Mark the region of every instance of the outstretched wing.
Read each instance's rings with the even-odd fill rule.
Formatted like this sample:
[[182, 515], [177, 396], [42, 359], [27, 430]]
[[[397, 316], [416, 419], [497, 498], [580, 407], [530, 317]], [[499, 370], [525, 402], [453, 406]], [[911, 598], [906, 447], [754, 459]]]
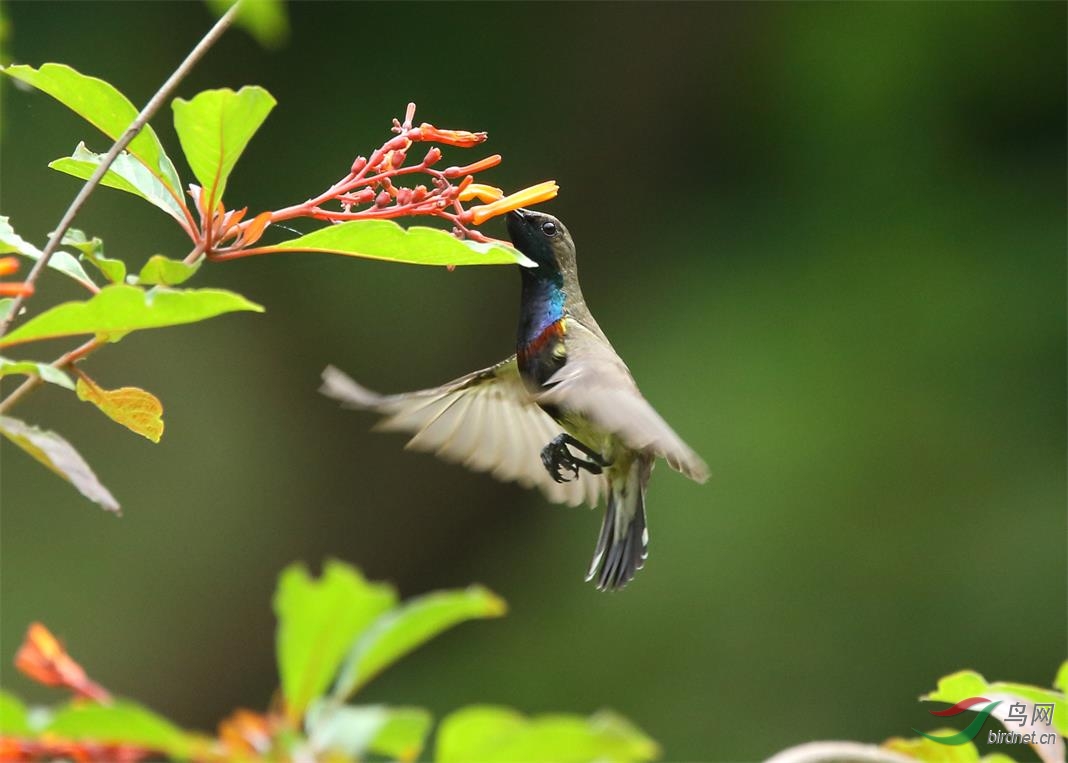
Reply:
[[671, 467], [697, 482], [704, 482], [708, 476], [708, 468], [701, 458], [685, 443], [643, 397], [626, 366], [604, 338], [595, 334], [578, 321], [568, 325], [568, 355], [566, 364], [547, 381], [545, 391], [538, 395], [539, 401], [580, 413], [596, 427], [617, 436], [630, 448], [663, 457]]
[[564, 430], [533, 401], [520, 379], [514, 356], [491, 367], [459, 378], [440, 387], [402, 394], [382, 395], [367, 390], [338, 369], [330, 366], [324, 370], [321, 392], [353, 408], [371, 410], [386, 417], [374, 428], [381, 430], [410, 432], [414, 434], [405, 447], [432, 453], [445, 460], [461, 464], [473, 470], [490, 472], [497, 479], [516, 482], [525, 487], [538, 486], [550, 501], [575, 505], [586, 502], [595, 507], [604, 489], [604, 476], [585, 473], [571, 482], [557, 483], [549, 476], [540, 459], [541, 449]]

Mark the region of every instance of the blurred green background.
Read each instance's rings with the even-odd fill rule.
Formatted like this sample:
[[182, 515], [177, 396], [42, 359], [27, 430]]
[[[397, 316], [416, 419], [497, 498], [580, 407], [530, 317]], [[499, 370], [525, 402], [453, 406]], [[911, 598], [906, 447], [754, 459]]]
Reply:
[[[753, 760], [811, 738], [882, 739], [932, 725], [917, 697], [946, 673], [970, 666], [989, 677], [1048, 685], [1066, 650], [1065, 4], [1061, 3], [725, 4], [292, 4], [289, 46], [268, 54], [241, 32], [230, 33], [179, 90], [261, 83], [280, 101], [230, 180], [228, 203], [257, 211], [303, 200], [345, 173], [354, 154], [377, 146], [409, 99], [436, 125], [487, 130], [505, 162], [490, 178], [510, 190], [553, 177], [563, 192], [549, 207], [576, 235], [586, 298], [650, 399], [712, 466], [713, 479], [699, 487], [660, 466], [648, 493], [653, 548], [648, 566], [622, 595], [603, 595], [581, 581], [599, 529], [600, 513], [550, 506], [538, 495], [401, 449], [402, 437], [369, 433], [370, 417], [341, 411], [315, 392], [321, 367], [333, 362], [373, 388], [390, 391], [434, 385], [511, 353], [519, 279], [509, 268], [427, 269], [316, 255], [265, 257], [205, 268], [194, 283], [232, 288], [267, 306], [269, 312], [132, 336], [86, 365], [103, 386], [142, 385], [164, 400], [167, 435], [154, 447], [54, 387], [20, 404], [16, 415], [66, 433], [124, 505], [122, 519], [106, 515], [6, 443], [2, 454], [2, 664], [4, 685], [34, 700], [53, 698], [8, 668], [28, 621], [46, 621], [99, 681], [191, 726], [208, 729], [234, 706], [264, 707], [276, 682], [270, 600], [277, 572], [290, 561], [341, 557], [408, 594], [480, 581], [504, 595], [513, 610], [504, 621], [464, 625], [376, 681], [363, 699], [425, 705], [440, 713], [474, 701], [509, 703], [525, 711], [619, 709], [663, 743], [667, 760]], [[201, 3], [9, 3], [9, 54], [19, 63], [63, 62], [111, 81], [142, 105], [212, 21]], [[2, 212], [40, 244], [78, 188], [72, 179], [44, 168], [83, 139], [100, 152], [108, 142], [43, 94], [18, 92], [4, 82]], [[184, 256], [188, 245], [170, 219], [129, 196], [102, 189], [77, 222], [105, 240], [108, 254], [139, 263], [155, 252]], [[78, 296], [62, 279], [44, 278], [38, 302]], [[178, 157], [168, 108], [153, 123]], [[40, 346], [47, 359], [66, 345]]]

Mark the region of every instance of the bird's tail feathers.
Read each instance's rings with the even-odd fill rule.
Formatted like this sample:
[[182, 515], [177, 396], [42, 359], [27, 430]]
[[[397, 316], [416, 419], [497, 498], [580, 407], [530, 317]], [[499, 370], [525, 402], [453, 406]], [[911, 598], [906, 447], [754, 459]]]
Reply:
[[600, 534], [586, 581], [595, 580], [598, 590], [618, 590], [623, 588], [643, 566], [648, 555], [648, 545], [649, 539], [646, 518], [644, 493], [650, 465], [637, 459], [623, 479], [608, 479], [606, 509]]

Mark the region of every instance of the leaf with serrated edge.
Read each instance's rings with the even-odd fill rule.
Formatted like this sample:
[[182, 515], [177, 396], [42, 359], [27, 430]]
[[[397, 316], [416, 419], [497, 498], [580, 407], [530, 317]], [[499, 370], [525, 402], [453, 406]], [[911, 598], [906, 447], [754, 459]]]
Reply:
[[44, 339], [84, 334], [94, 334], [112, 337], [132, 331], [192, 323], [235, 311], [263, 312], [263, 308], [232, 292], [217, 289], [179, 290], [156, 288], [146, 291], [133, 286], [111, 285], [103, 288], [89, 300], [63, 303], [41, 313], [1, 339], [0, 347]]
[[[85, 75], [66, 65], [47, 62], [38, 69], [25, 65], [12, 65], [0, 69], [5, 74], [28, 84], [48, 94], [88, 121], [113, 140], [117, 140], [134, 121], [138, 112], [129, 99], [109, 83], [101, 79]], [[180, 198], [181, 183], [172, 163], [152, 127], [147, 124], [130, 143], [126, 150], [138, 159], [162, 182], [170, 187], [176, 197]]]
[[[187, 217], [180, 203], [159, 178], [152, 174], [144, 164], [126, 152], [122, 152], [118, 155], [101, 180], [102, 185], [127, 192], [140, 197], [162, 210], [180, 222], [185, 222]], [[91, 152], [82, 141], [75, 149], [72, 156], [59, 158], [49, 163], [48, 167], [80, 179], [87, 180], [92, 176], [105, 155]]]
[[156, 443], [160, 441], [164, 428], [162, 403], [154, 395], [136, 387], [124, 387], [113, 390], [107, 390], [100, 387], [83, 372], [79, 371], [76, 390], [77, 397], [94, 405], [112, 420]]
[[343, 699], [350, 696], [390, 665], [439, 634], [463, 622], [474, 619], [503, 616], [508, 608], [503, 600], [483, 587], [472, 586], [465, 590], [436, 592], [408, 600], [399, 607], [381, 616], [352, 648], [341, 671], [333, 692], [334, 699]]
[[0, 377], [14, 374], [39, 377], [44, 381], [71, 390], [75, 390], [75, 384], [65, 372], [47, 363], [35, 361], [17, 361], [6, 358], [0, 357]]
[[[42, 255], [41, 250], [18, 235], [14, 230], [9, 221], [9, 217], [0, 216], [0, 254], [14, 252], [37, 261]], [[52, 255], [48, 263], [49, 267], [70, 277], [91, 289], [96, 290], [95, 284], [77, 260], [67, 252], [57, 250]]]
[[193, 264], [188, 264], [182, 261], [167, 258], [162, 255], [153, 255], [141, 269], [138, 278], [139, 284], [173, 286], [183, 283], [194, 275], [201, 266], [203, 259]]
[[112, 495], [99, 481], [91, 469], [74, 447], [58, 434], [32, 426], [12, 417], [0, 416], [0, 433], [52, 471], [72, 484], [86, 497], [110, 511], [119, 512], [120, 506]]
[[249, 142], [277, 101], [262, 87], [246, 86], [236, 92], [228, 88], [204, 91], [189, 101], [177, 97], [172, 103], [174, 125], [188, 163], [202, 186], [212, 205], [222, 200], [229, 175]]
[[488, 265], [503, 264], [533, 266], [533, 262], [516, 250], [502, 243], [486, 244], [460, 240], [445, 231], [418, 225], [407, 229], [389, 220], [356, 220], [329, 226], [270, 247], [271, 251], [311, 251], [422, 265], [444, 266], [455, 265]]

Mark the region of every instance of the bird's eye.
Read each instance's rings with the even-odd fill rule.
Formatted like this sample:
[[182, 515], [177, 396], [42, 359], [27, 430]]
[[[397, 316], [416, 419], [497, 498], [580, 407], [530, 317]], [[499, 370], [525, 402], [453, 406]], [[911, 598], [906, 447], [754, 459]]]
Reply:
[[542, 225], [542, 230], [544, 234], [548, 237], [552, 237], [556, 235], [557, 231], [557, 226], [552, 222], [547, 222]]

